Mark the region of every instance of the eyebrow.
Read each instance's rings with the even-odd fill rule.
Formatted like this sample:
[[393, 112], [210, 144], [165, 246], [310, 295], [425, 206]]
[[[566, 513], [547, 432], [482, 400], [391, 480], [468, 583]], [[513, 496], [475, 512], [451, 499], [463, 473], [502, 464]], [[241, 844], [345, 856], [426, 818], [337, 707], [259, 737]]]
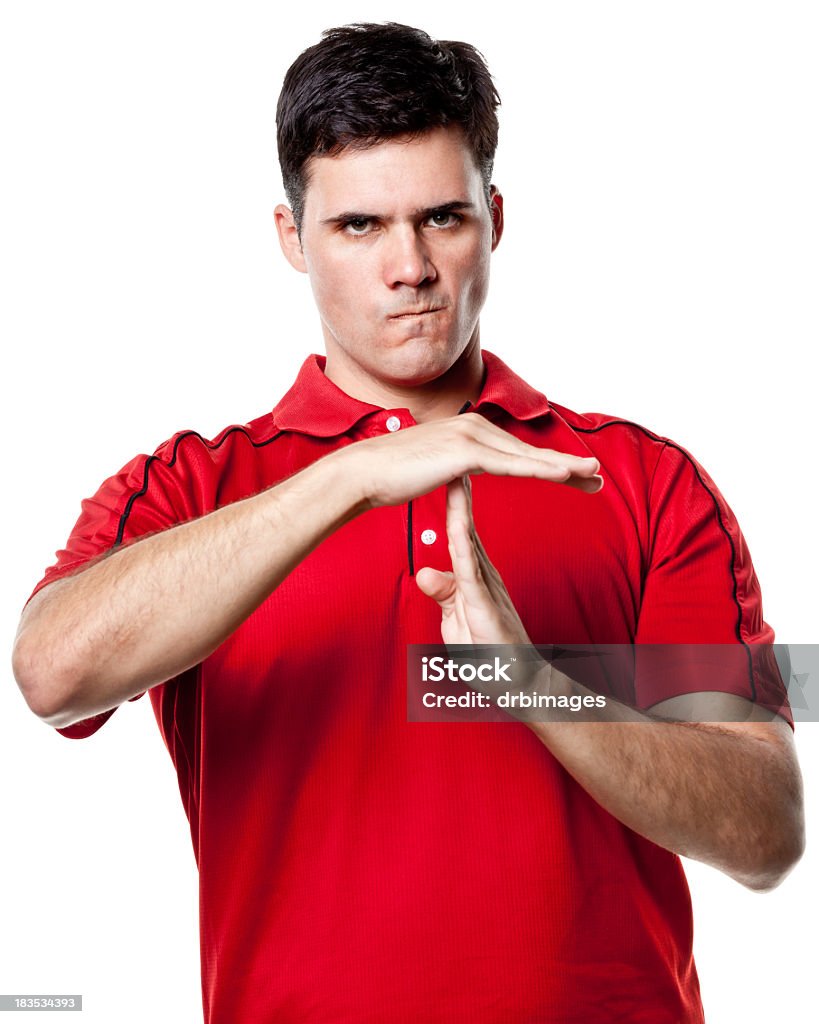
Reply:
[[[412, 216], [425, 218], [437, 213], [445, 213], [463, 210], [472, 210], [476, 207], [473, 202], [466, 200], [455, 200], [427, 207], [412, 210]], [[351, 210], [322, 220], [321, 224], [341, 224], [354, 219], [385, 219], [377, 214], [364, 212], [363, 210]]]

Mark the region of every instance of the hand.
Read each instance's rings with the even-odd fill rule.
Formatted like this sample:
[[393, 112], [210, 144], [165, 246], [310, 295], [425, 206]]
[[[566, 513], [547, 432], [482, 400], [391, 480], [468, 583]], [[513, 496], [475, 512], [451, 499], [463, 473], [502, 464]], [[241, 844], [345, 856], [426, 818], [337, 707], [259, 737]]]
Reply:
[[571, 455], [529, 445], [474, 412], [410, 427], [395, 433], [356, 442], [326, 457], [346, 462], [345, 474], [355, 492], [354, 503], [356, 513], [379, 506], [403, 504], [467, 474], [489, 473], [501, 476], [531, 477], [563, 483], [591, 493], [598, 491], [603, 484], [597, 459]]
[[426, 566], [417, 572], [416, 581], [422, 592], [437, 601], [442, 611], [441, 631], [443, 640], [447, 645], [474, 644], [513, 644], [530, 646], [531, 642], [500, 576], [490, 561], [476, 532], [472, 516], [471, 489], [468, 477], [459, 477], [447, 486], [447, 532], [453, 571], [447, 573]]

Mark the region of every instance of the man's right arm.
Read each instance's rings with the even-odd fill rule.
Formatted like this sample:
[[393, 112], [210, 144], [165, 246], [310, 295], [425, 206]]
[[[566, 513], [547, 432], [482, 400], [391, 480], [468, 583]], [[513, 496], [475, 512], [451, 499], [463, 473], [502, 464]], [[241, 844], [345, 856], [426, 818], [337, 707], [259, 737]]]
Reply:
[[22, 616], [14, 650], [14, 673], [30, 708], [47, 723], [60, 729], [108, 709], [196, 665], [213, 652], [322, 540], [360, 513], [376, 506], [402, 504], [467, 473], [528, 476], [561, 482], [592, 492], [600, 487], [596, 461], [531, 447], [477, 415], [465, 415], [409, 428], [397, 434], [361, 441], [333, 453], [266, 491], [123, 547], [70, 577], [49, 584], [30, 601]]

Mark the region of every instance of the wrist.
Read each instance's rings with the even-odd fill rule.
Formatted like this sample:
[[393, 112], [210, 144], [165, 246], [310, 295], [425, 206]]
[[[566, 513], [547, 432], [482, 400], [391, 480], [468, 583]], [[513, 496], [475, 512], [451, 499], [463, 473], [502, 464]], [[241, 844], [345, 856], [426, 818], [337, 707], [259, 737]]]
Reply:
[[310, 477], [311, 486], [315, 489], [318, 500], [330, 506], [334, 528], [340, 526], [373, 507], [362, 471], [361, 461], [353, 450], [357, 442], [328, 454], [309, 466], [305, 471]]
[[539, 667], [536, 673], [534, 687], [539, 693], [549, 696], [552, 694], [553, 676], [553, 666], [550, 659], [543, 659], [542, 663]]
[[318, 542], [343, 525], [357, 514], [358, 491], [344, 465], [336, 462], [335, 452], [314, 462], [247, 500], [257, 507], [261, 525], [276, 532], [277, 536], [294, 541], [297, 549], [300, 545], [300, 540]]
[[355, 450], [362, 442], [355, 442], [331, 453], [311, 466], [321, 478], [321, 486], [331, 488], [338, 498], [344, 523], [375, 507], [360, 456]]

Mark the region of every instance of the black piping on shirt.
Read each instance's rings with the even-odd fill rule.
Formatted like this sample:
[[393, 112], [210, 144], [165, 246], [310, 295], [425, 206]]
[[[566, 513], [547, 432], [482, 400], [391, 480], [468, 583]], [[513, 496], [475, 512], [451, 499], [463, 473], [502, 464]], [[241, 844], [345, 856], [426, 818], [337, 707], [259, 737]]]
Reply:
[[719, 527], [727, 539], [730, 549], [729, 571], [732, 581], [732, 599], [737, 611], [735, 633], [737, 641], [743, 645], [747, 653], [749, 681], [752, 700], [756, 700], [756, 691], [750, 646], [741, 637], [742, 609], [738, 599], [738, 585], [736, 573], [736, 551], [733, 540], [724, 522], [716, 496], [704, 481], [692, 456], [679, 445], [650, 431], [639, 424], [622, 419], [612, 420], [593, 428], [585, 428], [569, 424], [570, 428], [579, 433], [595, 433], [610, 426], [623, 425], [634, 427], [648, 437], [680, 452], [691, 465], [698, 480], [713, 502]]
[[[243, 427], [237, 426], [226, 430], [222, 437], [215, 443], [211, 443], [195, 431], [187, 431], [180, 434], [176, 439], [171, 458], [166, 464], [169, 468], [173, 467], [176, 461], [180, 443], [187, 437], [195, 436], [210, 450], [217, 450], [232, 433], [243, 433], [254, 447], [259, 448], [266, 446], [283, 435], [286, 431], [280, 431], [265, 441], [261, 442], [254, 441]], [[145, 463], [142, 488], [131, 495], [120, 518], [116, 537], [111, 550], [116, 549], [122, 542], [127, 521], [136, 500], [147, 493], [149, 482], [149, 474], [151, 465], [157, 461], [161, 461], [160, 456], [155, 454], [148, 457]]]
[[414, 558], [413, 549], [412, 526], [412, 499], [407, 503], [407, 537], [408, 557], [409, 575], [414, 577]]
[[[409, 575], [414, 577], [414, 564], [413, 541], [412, 527], [413, 521], [412, 499], [407, 504], [407, 547]], [[459, 415], [467, 411], [472, 405], [471, 401], [467, 401], [458, 412]]]

